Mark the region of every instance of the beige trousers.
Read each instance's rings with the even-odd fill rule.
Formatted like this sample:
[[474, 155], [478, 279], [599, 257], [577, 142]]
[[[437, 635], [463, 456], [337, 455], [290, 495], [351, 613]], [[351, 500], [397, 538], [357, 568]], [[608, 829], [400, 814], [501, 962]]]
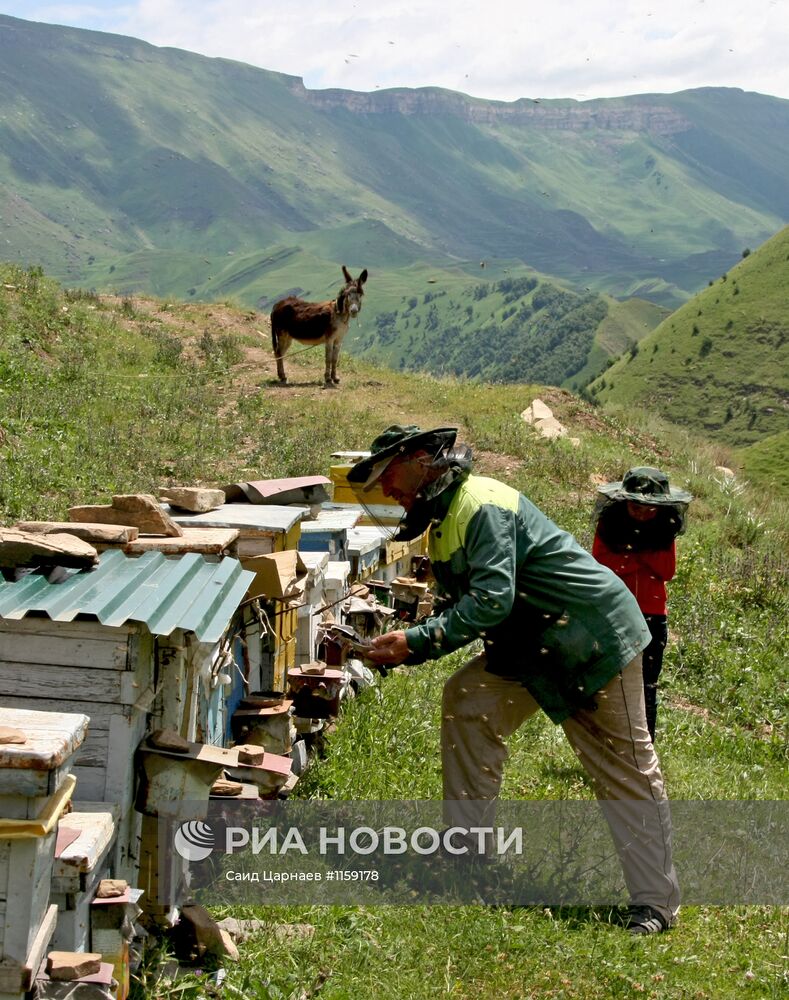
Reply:
[[[633, 905], [650, 904], [671, 922], [679, 908], [679, 888], [671, 857], [671, 828], [669, 808], [660, 767], [646, 724], [641, 661], [640, 655], [595, 695], [596, 709], [580, 709], [562, 723], [565, 734], [591, 780], [610, 827]], [[479, 817], [479, 803], [497, 799], [501, 783], [503, 766], [508, 756], [505, 740], [540, 708], [530, 693], [518, 681], [486, 672], [483, 654], [473, 658], [448, 679], [444, 687], [441, 738], [445, 820], [449, 825], [469, 826]]]

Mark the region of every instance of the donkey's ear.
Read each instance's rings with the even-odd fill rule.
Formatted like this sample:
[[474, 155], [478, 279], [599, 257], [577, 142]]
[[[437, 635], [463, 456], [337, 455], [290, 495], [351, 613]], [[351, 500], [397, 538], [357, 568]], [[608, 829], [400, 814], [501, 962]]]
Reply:
[[358, 279], [358, 285], [362, 285], [366, 282], [368, 275], [367, 269], [364, 269], [360, 275]]
[[354, 280], [348, 271], [346, 266], [342, 264], [342, 271], [345, 279], [347, 283], [351, 283]]

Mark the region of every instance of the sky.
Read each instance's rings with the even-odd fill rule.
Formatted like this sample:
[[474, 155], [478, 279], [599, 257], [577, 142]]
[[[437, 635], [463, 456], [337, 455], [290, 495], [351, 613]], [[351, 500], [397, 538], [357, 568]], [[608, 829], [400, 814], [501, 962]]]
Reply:
[[207, 55], [224, 57], [300, 77], [309, 89], [333, 87], [362, 91], [396, 87], [438, 86], [480, 97], [508, 101], [522, 97], [587, 99], [645, 93], [663, 93], [704, 86], [732, 86], [789, 99], [789, 0], [547, 0], [353, 0], [89, 0], [71, 3], [0, 0], [0, 12], [26, 19], [130, 35], [160, 46], [172, 46]]

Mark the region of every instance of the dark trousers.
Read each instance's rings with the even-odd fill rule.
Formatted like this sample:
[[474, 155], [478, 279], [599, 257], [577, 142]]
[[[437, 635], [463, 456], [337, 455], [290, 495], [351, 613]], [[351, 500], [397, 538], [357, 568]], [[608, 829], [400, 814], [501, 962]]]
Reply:
[[643, 615], [649, 628], [652, 638], [650, 643], [643, 652], [642, 664], [647, 726], [654, 743], [658, 700], [657, 696], [658, 680], [662, 667], [664, 650], [667, 643], [668, 631], [666, 615]]

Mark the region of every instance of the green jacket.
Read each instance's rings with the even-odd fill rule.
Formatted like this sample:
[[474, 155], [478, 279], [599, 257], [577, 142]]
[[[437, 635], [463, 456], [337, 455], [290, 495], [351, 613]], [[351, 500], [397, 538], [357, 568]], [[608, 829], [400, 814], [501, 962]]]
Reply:
[[611, 571], [600, 564], [568, 533], [560, 529], [521, 493], [497, 480], [471, 475], [454, 482], [430, 501], [431, 527], [428, 546], [435, 580], [449, 601], [446, 609], [405, 632], [412, 664], [438, 658], [478, 638], [483, 638], [490, 672], [519, 679], [554, 722], [560, 722], [579, 708], [593, 705], [593, 696], [650, 642], [650, 634], [633, 595]]

